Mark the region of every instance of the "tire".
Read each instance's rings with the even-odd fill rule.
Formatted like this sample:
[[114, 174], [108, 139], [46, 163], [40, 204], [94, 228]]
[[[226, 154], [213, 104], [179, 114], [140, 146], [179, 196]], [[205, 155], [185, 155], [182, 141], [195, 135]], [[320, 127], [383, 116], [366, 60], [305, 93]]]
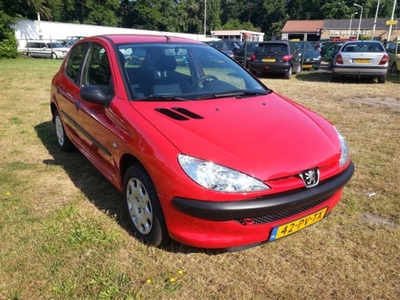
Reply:
[[380, 84], [384, 84], [386, 81], [386, 75], [384, 75], [379, 77], [378, 78], [378, 83]]
[[57, 55], [53, 52], [51, 54], [51, 59], [57, 59]]
[[75, 149], [73, 144], [70, 140], [65, 131], [64, 126], [57, 110], [54, 115], [54, 119], [55, 131], [57, 138], [57, 142], [58, 146], [61, 150], [65, 152], [69, 152]]
[[285, 79], [290, 79], [292, 76], [292, 66], [291, 65], [289, 69], [285, 74], [285, 76], [284, 74]]
[[332, 72], [331, 82], [338, 82], [339, 80], [339, 76], [337, 74], [333, 73]]
[[397, 67], [395, 61], [392, 65], [390, 70], [392, 75], [396, 75], [397, 73]]
[[296, 74], [300, 74], [302, 69], [301, 64], [299, 64], [295, 72], [292, 73]]
[[136, 164], [129, 167], [125, 173], [123, 182], [124, 190], [124, 198], [128, 215], [134, 234], [141, 242], [158, 247], [170, 240], [165, 222], [164, 216], [161, 207], [155, 187], [150, 177], [141, 165]]

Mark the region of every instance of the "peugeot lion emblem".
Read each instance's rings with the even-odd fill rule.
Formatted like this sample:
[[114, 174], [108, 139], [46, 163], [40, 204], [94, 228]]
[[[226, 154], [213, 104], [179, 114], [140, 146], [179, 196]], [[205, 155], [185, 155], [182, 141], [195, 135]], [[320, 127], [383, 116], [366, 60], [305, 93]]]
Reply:
[[312, 168], [314, 169], [307, 170], [300, 173], [299, 175], [303, 181], [306, 188], [310, 188], [314, 187], [319, 184], [319, 179], [320, 173], [318, 168]]

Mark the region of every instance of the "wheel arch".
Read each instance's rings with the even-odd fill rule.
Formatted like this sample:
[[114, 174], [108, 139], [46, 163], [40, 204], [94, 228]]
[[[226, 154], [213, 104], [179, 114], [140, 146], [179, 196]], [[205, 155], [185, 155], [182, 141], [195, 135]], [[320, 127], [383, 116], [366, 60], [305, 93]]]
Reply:
[[52, 101], [50, 104], [50, 108], [52, 116], [52, 121], [54, 124], [54, 117], [55, 113], [57, 110], [58, 109], [55, 103]]
[[142, 163], [133, 155], [128, 153], [125, 153], [121, 158], [119, 164], [119, 168], [121, 187], [123, 184], [123, 179], [127, 170], [130, 166], [134, 164], [138, 164], [142, 166], [146, 171], [149, 175], [149, 173]]

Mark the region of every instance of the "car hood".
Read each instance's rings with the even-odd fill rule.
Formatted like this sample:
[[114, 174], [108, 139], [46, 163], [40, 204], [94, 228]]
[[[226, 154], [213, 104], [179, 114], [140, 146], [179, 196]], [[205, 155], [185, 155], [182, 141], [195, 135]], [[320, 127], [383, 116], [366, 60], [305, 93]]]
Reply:
[[328, 121], [303, 107], [274, 93], [268, 95], [246, 98], [226, 98], [215, 100], [176, 102], [141, 102], [132, 105], [182, 153], [214, 162], [254, 176], [262, 180], [270, 180], [290, 176], [308, 168], [319, 167], [338, 161], [340, 156], [340, 146], [335, 129]]

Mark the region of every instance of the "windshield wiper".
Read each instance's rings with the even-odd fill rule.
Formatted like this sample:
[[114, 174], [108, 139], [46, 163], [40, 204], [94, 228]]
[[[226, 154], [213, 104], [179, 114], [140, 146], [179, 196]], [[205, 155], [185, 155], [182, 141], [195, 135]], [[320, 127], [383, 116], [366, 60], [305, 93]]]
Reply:
[[209, 99], [217, 98], [230, 97], [250, 96], [259, 95], [266, 95], [270, 93], [269, 91], [250, 91], [236, 90], [234, 91], [228, 91], [215, 93], [203, 95], [195, 98], [196, 100]]
[[187, 99], [166, 95], [152, 95], [152, 96], [140, 99], [138, 100], [143, 100], [147, 101], [147, 100], [168, 101], [187, 101]]

